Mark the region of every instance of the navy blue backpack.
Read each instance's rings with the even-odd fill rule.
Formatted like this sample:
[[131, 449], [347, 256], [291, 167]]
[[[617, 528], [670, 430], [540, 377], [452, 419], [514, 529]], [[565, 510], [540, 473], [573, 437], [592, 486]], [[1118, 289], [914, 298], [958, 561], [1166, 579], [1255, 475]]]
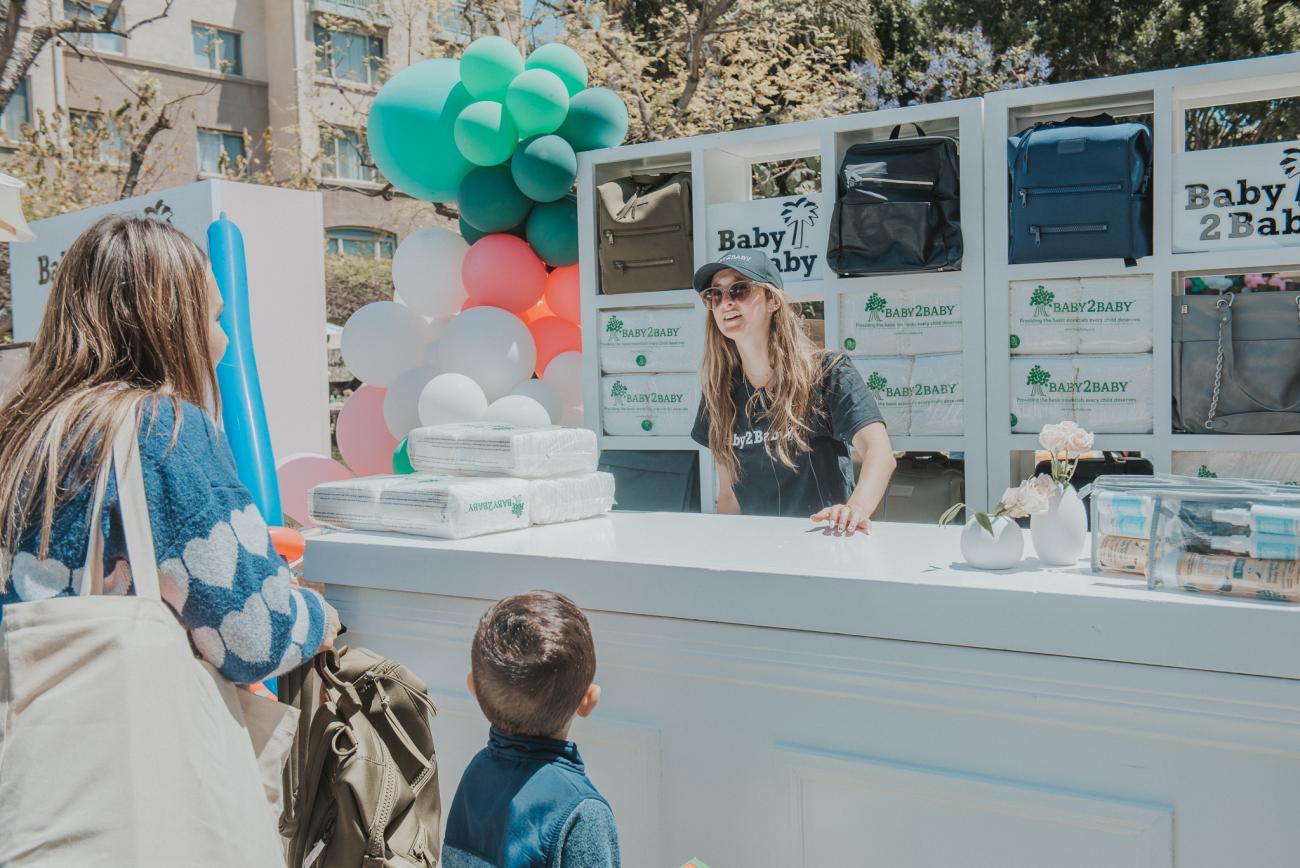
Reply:
[[1011, 200], [1009, 204], [1010, 263], [1022, 263], [1082, 259], [1122, 258], [1129, 264], [1151, 253], [1152, 221], [1151, 170], [1151, 133], [1147, 125], [1131, 122], [1117, 124], [1111, 116], [1104, 115], [1040, 124], [1008, 139], [1008, 163], [1011, 180]]

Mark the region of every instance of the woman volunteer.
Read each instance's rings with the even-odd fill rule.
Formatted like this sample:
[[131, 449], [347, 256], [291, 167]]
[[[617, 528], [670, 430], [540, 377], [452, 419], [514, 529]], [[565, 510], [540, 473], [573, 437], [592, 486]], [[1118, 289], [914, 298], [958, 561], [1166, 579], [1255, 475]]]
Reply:
[[[802, 517], [829, 522], [828, 531], [850, 534], [870, 530], [869, 518], [881, 500], [896, 463], [882, 417], [858, 370], [843, 356], [817, 348], [805, 334], [798, 317], [784, 299], [781, 276], [762, 252], [733, 250], [695, 272], [694, 285], [709, 312], [701, 377], [703, 396], [691, 437], [709, 448], [717, 464], [720, 492], [716, 509], [721, 513]], [[862, 469], [854, 484], [849, 445], [862, 457]]]

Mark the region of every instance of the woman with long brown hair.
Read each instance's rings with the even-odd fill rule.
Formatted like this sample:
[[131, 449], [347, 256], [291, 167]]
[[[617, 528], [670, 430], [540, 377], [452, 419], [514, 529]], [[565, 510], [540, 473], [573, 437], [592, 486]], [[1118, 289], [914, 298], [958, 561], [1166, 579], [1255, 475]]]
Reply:
[[[870, 529], [869, 517], [881, 501], [896, 463], [881, 414], [859, 372], [845, 357], [814, 346], [784, 295], [781, 277], [761, 251], [730, 251], [695, 273], [695, 287], [708, 311], [701, 378], [703, 394], [692, 437], [710, 449], [717, 466], [719, 485], [717, 512], [802, 517], [828, 522], [828, 531], [849, 534]], [[862, 457], [862, 469], [854, 481], [850, 446]]]
[[[297, 665], [331, 644], [338, 628], [337, 613], [314, 591], [293, 587], [291, 573], [272, 547], [265, 522], [237, 477], [231, 454], [206, 407], [219, 410], [215, 368], [228, 343], [220, 325], [221, 297], [204, 254], [188, 237], [168, 224], [145, 218], [110, 216], [98, 221], [75, 240], [58, 266], [43, 319], [25, 371], [0, 408], [0, 619], [6, 604], [78, 594], [85, 574], [92, 489], [120, 426], [138, 421], [140, 460], [159, 571], [160, 594], [186, 628], [196, 651], [231, 682], [252, 683]], [[131, 594], [132, 584], [116, 487], [109, 483], [101, 511], [105, 594]]]

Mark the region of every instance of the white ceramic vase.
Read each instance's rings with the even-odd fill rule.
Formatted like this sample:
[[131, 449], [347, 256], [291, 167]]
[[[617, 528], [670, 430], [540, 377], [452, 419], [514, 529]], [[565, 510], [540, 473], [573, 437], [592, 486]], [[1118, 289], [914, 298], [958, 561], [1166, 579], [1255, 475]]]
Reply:
[[1068, 485], [1049, 498], [1049, 506], [1046, 512], [1033, 515], [1031, 519], [1031, 535], [1036, 556], [1043, 563], [1056, 566], [1066, 566], [1076, 564], [1085, 550], [1087, 538], [1087, 524], [1085, 510], [1074, 488]]
[[1016, 565], [1022, 558], [1024, 546], [1022, 530], [1016, 522], [1003, 516], [992, 519], [993, 534], [989, 533], [972, 517], [963, 528], [960, 542], [962, 555], [966, 563], [979, 569], [991, 570], [1006, 569]]

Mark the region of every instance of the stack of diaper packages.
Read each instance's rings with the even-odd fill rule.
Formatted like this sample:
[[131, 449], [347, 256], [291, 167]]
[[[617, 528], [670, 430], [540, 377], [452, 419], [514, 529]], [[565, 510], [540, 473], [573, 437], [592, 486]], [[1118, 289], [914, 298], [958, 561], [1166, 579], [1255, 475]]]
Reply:
[[695, 306], [631, 308], [602, 311], [598, 333], [598, 354], [602, 376], [600, 382], [600, 404], [603, 430], [609, 435], [632, 436], [690, 436], [700, 399], [699, 368], [703, 344], [703, 317]]
[[1046, 424], [1069, 418], [1095, 433], [1151, 433], [1153, 424], [1152, 407], [1153, 285], [1151, 275], [1017, 281], [1010, 284], [1011, 428], [1014, 432], [1036, 433]]
[[551, 426], [523, 427], [487, 422], [435, 425], [410, 432], [407, 451], [416, 473], [357, 478], [319, 485], [311, 493], [311, 513], [314, 520], [335, 528], [399, 532], [454, 539], [592, 517], [608, 512], [614, 505], [614, 476], [596, 470], [598, 453], [595, 434], [586, 429]]
[[932, 289], [910, 288], [844, 296], [841, 309], [842, 346], [862, 375], [892, 435], [959, 435], [963, 433], [963, 340], [959, 289]]

